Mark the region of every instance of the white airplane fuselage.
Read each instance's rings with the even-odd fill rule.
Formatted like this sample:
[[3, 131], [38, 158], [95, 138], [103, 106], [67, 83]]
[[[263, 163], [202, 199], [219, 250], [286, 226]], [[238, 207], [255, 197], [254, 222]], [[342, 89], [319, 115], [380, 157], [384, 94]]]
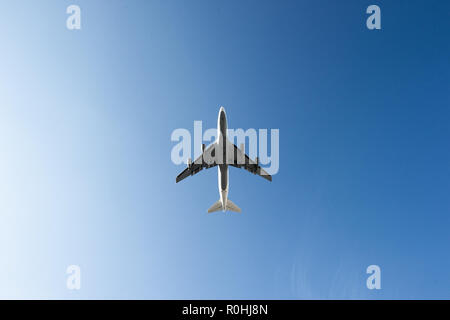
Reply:
[[218, 120], [218, 126], [217, 141], [218, 147], [215, 151], [223, 152], [222, 163], [218, 165], [218, 185], [220, 197], [220, 200], [222, 204], [222, 210], [225, 211], [228, 198], [228, 189], [229, 185], [228, 172], [228, 166], [226, 162], [226, 153], [225, 155], [227, 136], [227, 122], [225, 110], [222, 106], [219, 111]]

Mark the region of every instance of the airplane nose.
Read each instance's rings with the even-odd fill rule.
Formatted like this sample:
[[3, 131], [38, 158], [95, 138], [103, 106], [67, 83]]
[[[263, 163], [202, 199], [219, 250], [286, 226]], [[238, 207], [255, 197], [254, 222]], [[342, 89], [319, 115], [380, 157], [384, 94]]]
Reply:
[[223, 106], [221, 106], [219, 112], [225, 112], [225, 110]]

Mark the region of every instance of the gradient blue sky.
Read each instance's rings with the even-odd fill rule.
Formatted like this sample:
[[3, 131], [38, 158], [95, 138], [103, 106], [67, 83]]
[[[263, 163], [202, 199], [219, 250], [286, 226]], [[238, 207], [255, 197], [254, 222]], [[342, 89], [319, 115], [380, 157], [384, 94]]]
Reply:
[[[450, 1], [86, 1], [21, 1], [0, 4], [0, 151], [0, 298], [140, 298], [357, 299], [409, 299], [450, 298], [450, 152], [448, 147], [450, 110]], [[209, 170], [175, 185], [175, 177], [183, 168], [170, 162], [171, 134], [175, 128], [193, 129], [193, 120], [202, 120], [205, 128], [215, 127], [220, 104], [226, 108], [230, 128], [280, 128], [280, 170], [271, 183], [235, 168], [230, 169], [230, 198], [243, 209], [243, 214], [205, 214], [208, 207], [218, 199], [216, 169]], [[366, 8], [373, 3], [382, 7], [382, 31], [369, 31], [366, 27]], [[78, 3], [82, 11], [82, 31], [66, 30], [66, 6]], [[373, 263], [382, 267], [381, 291], [367, 290], [365, 269]], [[66, 267], [72, 264], [82, 267], [81, 291], [66, 289]]]

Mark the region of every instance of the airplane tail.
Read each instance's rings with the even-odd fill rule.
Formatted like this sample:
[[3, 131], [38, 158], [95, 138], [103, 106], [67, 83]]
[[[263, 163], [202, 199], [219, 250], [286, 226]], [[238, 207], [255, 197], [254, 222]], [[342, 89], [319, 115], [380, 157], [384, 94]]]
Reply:
[[[231, 201], [232, 200], [227, 199], [226, 208], [226, 210], [236, 212], [241, 212], [241, 209]], [[218, 200], [208, 209], [208, 213], [216, 212], [222, 210], [222, 202], [219, 200]]]

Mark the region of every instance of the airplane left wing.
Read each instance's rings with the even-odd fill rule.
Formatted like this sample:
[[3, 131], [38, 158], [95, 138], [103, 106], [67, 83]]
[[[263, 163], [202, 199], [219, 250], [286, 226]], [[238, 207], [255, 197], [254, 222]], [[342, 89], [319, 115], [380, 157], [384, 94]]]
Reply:
[[193, 175], [199, 172], [204, 168], [208, 169], [209, 168], [216, 166], [214, 159], [216, 143], [213, 143], [207, 148], [203, 152], [193, 163], [188, 163], [187, 168], [182, 171], [176, 178], [176, 183], [177, 183], [188, 177]]

